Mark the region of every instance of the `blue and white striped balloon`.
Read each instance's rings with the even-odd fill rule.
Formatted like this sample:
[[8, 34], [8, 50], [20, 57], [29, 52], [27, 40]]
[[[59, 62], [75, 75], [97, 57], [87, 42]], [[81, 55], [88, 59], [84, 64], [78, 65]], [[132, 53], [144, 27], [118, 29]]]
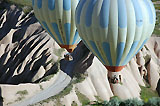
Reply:
[[78, 4], [79, 0], [32, 0], [32, 4], [36, 18], [37, 18], [43, 27], [43, 28], [47, 30], [49, 34], [53, 37], [55, 41], [57, 41], [58, 44], [63, 45], [74, 45], [79, 43], [81, 39], [80, 38], [77, 31], [75, 23], [75, 11]]
[[81, 0], [77, 7], [76, 12], [76, 24], [79, 34], [83, 41], [86, 45], [101, 61], [104, 65], [109, 66], [125, 66], [132, 58], [142, 48], [151, 35], [155, 27], [156, 15], [155, 9], [151, 0]]

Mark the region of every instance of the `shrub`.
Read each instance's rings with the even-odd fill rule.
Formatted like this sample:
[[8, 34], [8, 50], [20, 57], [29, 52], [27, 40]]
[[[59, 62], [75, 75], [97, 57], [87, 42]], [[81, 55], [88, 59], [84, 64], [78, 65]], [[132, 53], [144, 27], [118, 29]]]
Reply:
[[144, 105], [143, 101], [139, 100], [135, 98], [136, 99], [129, 99], [124, 101], [125, 106], [143, 106]]
[[130, 99], [123, 101], [122, 102], [119, 98], [115, 97], [116, 98], [112, 98], [109, 102], [107, 101], [102, 102], [98, 101], [96, 101], [90, 105], [93, 106], [160, 106], [160, 97], [154, 97], [149, 99], [148, 102], [145, 103], [145, 102], [141, 100], [134, 98], [136, 99]]
[[76, 89], [76, 95], [77, 95], [79, 100], [82, 104], [82, 106], [87, 106], [85, 105], [89, 104], [89, 100], [85, 95], [81, 93]]
[[152, 97], [154, 98], [150, 98], [146, 104], [145, 102], [145, 106], [160, 106], [160, 97]]
[[119, 98], [117, 97], [115, 97], [111, 99], [106, 106], [119, 106], [121, 102]]
[[143, 102], [148, 102], [149, 99], [153, 97], [159, 97], [157, 92], [152, 90], [150, 87], [146, 87], [140, 86], [141, 88], [141, 99], [145, 101]]
[[21, 96], [28, 95], [28, 91], [26, 90], [22, 90], [24, 91], [19, 91], [15, 94], [19, 94]]

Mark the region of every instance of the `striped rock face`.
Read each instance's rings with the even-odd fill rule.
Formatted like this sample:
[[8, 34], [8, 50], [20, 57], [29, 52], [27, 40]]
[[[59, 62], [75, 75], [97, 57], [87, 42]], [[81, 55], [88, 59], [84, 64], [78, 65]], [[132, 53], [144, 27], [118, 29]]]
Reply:
[[83, 41], [86, 45], [100, 60], [105, 66], [115, 66], [110, 68], [125, 66], [132, 58], [142, 48], [151, 35], [153, 31], [155, 26], [156, 16], [155, 9], [151, 1], [152, 0], [81, 0], [78, 6], [77, 5], [76, 16], [76, 24], [79, 34]]
[[79, 43], [81, 39], [80, 38], [77, 31], [75, 23], [75, 12], [77, 5], [79, 1], [80, 0], [32, 0], [32, 3], [34, 11], [36, 17], [39, 21], [44, 29], [48, 31], [48, 33], [55, 39], [57, 43], [63, 47], [64, 44], [66, 48], [67, 47], [70, 45], [75, 45]]

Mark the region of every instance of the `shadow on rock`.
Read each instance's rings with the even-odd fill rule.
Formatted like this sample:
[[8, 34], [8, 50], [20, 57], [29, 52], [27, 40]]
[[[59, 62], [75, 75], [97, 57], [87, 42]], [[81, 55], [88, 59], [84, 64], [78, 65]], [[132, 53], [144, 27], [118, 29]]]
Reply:
[[0, 87], [0, 106], [3, 106], [3, 100], [2, 93], [2, 89]]
[[[1, 40], [3, 45], [8, 45], [5, 48], [4, 52], [0, 57], [0, 83], [3, 84], [12, 84], [29, 83], [33, 83], [46, 76], [51, 74], [58, 71], [58, 66], [49, 67], [52, 66], [49, 64], [55, 64], [51, 62], [50, 62], [53, 58], [52, 59], [50, 48], [49, 48], [52, 40], [49, 36], [40, 25], [34, 15], [33, 11], [26, 15], [22, 12], [22, 10], [13, 5], [9, 5], [5, 4], [7, 8], [3, 10], [5, 11], [0, 11], [0, 39], [0, 43], [1, 45]], [[11, 43], [8, 39], [8, 41], [4, 41], [5, 36], [6, 38], [11, 38]], [[47, 66], [47, 70], [45, 69]], [[1, 3], [0, 6], [2, 5]]]
[[[38, 51], [42, 50], [40, 49], [50, 40], [46, 40], [34, 53], [31, 60], [28, 60], [25, 66], [24, 65], [24, 69], [23, 66], [22, 66], [24, 62], [26, 57], [30, 54], [32, 50], [36, 48], [36, 47], [44, 38], [37, 40], [37, 42], [34, 41], [39, 37], [37, 36], [26, 45], [21, 48], [17, 47], [19, 49], [12, 49], [16, 51], [14, 52], [12, 52], [11, 56], [6, 63], [5, 65], [4, 62], [4, 61], [7, 56], [5, 56], [9, 53], [5, 53], [1, 58], [2, 58], [0, 64], [1, 62], [1, 70], [3, 71], [0, 71], [1, 72], [0, 83], [15, 84], [23, 83], [32, 82], [33, 77], [36, 75], [41, 66], [45, 65], [47, 60], [50, 55], [48, 52], [48, 48], [43, 51], [40, 55], [38, 55]], [[14, 75], [14, 73], [16, 73], [19, 75]], [[21, 47], [21, 44], [20, 45]], [[22, 69], [24, 70], [21, 70]]]
[[159, 79], [156, 90], [157, 90], [159, 97], [160, 95], [160, 79]]
[[78, 45], [77, 47], [71, 55], [73, 58], [73, 59], [74, 60], [70, 61], [63, 59], [60, 61], [60, 69], [70, 76], [71, 77], [73, 77], [75, 73], [84, 73], [92, 64], [94, 56], [90, 51], [83, 43], [82, 40]]
[[7, 9], [6, 12], [3, 13], [7, 15], [4, 15], [0, 16], [2, 17], [0, 21], [3, 22], [4, 19], [8, 21], [4, 21], [4, 23], [1, 23], [2, 28], [1, 26], [0, 28], [0, 32], [1, 36], [0, 34], [0, 40], [1, 40], [9, 33], [12, 28], [15, 28], [17, 23], [18, 23], [19, 19], [19, 17], [23, 14], [21, 13], [23, 12], [14, 5], [10, 5], [12, 6], [8, 5], [6, 9]]

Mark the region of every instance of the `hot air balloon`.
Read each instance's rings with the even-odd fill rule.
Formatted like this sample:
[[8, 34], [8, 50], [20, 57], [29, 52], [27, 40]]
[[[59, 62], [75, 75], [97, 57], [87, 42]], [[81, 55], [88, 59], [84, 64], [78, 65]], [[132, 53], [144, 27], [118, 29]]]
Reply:
[[32, 0], [32, 4], [34, 11], [36, 17], [42, 26], [54, 39], [62, 48], [66, 48], [68, 50], [66, 51], [72, 52], [77, 45], [80, 41], [81, 40], [77, 31], [75, 23], [75, 12], [77, 5], [79, 1], [80, 0]]
[[105, 66], [109, 71], [110, 72], [118, 72], [122, 70], [126, 65], [138, 52], [144, 45], [151, 35], [153, 31], [155, 26], [156, 16], [155, 9], [151, 0], [81, 0], [78, 5], [76, 11], [76, 25], [80, 36], [83, 41], [88, 48], [92, 51], [94, 55], [98, 57], [99, 59]]

